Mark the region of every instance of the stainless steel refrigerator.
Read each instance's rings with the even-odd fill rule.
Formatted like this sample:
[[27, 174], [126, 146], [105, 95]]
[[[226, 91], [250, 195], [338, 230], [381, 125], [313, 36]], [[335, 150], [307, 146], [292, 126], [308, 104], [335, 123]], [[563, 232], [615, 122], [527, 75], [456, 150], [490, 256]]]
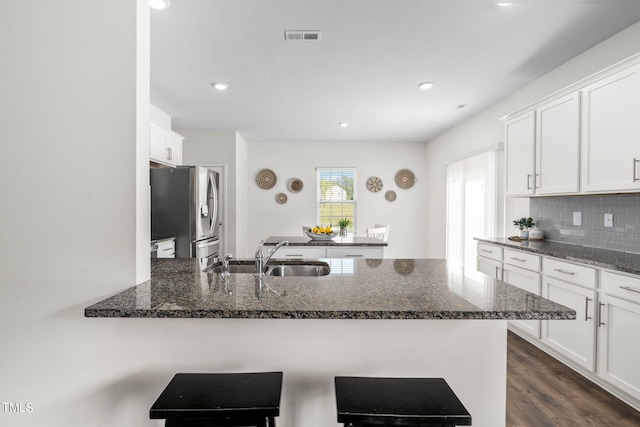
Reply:
[[221, 245], [221, 230], [219, 195], [219, 173], [207, 168], [196, 166], [181, 166], [174, 168], [150, 169], [151, 193], [151, 235], [153, 240], [171, 237], [176, 237], [176, 258], [198, 258], [203, 269], [217, 261], [220, 255]]

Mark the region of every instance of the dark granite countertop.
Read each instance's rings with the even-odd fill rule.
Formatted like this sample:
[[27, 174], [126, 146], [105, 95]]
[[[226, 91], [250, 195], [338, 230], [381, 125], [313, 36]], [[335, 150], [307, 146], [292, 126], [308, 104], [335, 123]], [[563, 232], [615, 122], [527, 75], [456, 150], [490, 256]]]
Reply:
[[512, 241], [505, 237], [490, 237], [486, 238], [475, 238], [475, 240], [486, 243], [499, 245], [511, 249], [516, 249], [540, 255], [545, 255], [566, 260], [608, 269], [634, 274], [640, 275], [640, 254], [589, 247], [559, 243], [544, 240], [538, 241], [524, 241], [522, 242]]
[[[196, 259], [153, 259], [151, 280], [112, 296], [85, 309], [85, 317], [237, 318], [338, 319], [575, 319], [575, 311], [477, 272], [464, 273], [461, 268], [448, 268], [445, 260], [410, 259], [321, 259], [331, 265], [331, 274], [321, 277], [265, 277], [260, 298], [260, 281], [250, 273], [233, 273], [228, 279], [213, 273], [200, 272]], [[304, 261], [271, 260], [280, 264], [296, 264]], [[251, 264], [254, 260], [237, 260], [231, 262]]]
[[361, 237], [355, 236], [341, 237], [337, 236], [330, 240], [312, 240], [311, 238], [304, 236], [271, 236], [265, 239], [264, 246], [274, 246], [279, 242], [285, 240], [289, 242], [288, 246], [294, 246], [298, 247], [303, 246], [335, 246], [339, 247], [343, 246], [347, 247], [362, 246], [360, 247], [374, 246], [372, 247], [388, 246], [387, 242], [375, 237]]

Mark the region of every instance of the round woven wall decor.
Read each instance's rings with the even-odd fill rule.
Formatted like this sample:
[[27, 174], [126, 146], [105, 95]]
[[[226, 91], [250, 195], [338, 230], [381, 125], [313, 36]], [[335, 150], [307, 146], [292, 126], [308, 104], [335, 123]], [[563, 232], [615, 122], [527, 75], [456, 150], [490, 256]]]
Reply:
[[416, 180], [414, 173], [408, 169], [402, 169], [396, 173], [395, 177], [395, 181], [399, 188], [406, 189], [411, 188], [415, 184]]
[[395, 192], [391, 190], [390, 190], [385, 193], [385, 199], [390, 202], [391, 202], [395, 201], [397, 196]]
[[369, 191], [374, 192], [378, 192], [382, 189], [383, 185], [383, 183], [381, 179], [375, 176], [371, 176], [373, 177], [368, 178], [366, 182], [366, 186]]
[[263, 189], [269, 189], [273, 187], [277, 182], [277, 178], [275, 174], [272, 170], [268, 169], [263, 169], [257, 173], [255, 180], [258, 186]]
[[276, 201], [278, 204], [282, 204], [286, 203], [288, 199], [287, 195], [283, 193], [280, 193], [276, 195]]
[[288, 183], [288, 187], [289, 191], [293, 193], [297, 193], [301, 191], [303, 188], [303, 181], [297, 178], [291, 178]]

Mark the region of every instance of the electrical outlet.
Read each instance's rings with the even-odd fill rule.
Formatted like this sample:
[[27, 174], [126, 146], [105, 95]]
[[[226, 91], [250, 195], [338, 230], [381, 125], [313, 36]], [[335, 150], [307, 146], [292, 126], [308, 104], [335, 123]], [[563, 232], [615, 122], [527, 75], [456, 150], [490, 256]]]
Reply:
[[613, 227], [613, 214], [606, 213], [605, 215], [604, 213], [604, 227]]
[[582, 213], [580, 212], [573, 212], [573, 225], [576, 226], [581, 226], [582, 224]]

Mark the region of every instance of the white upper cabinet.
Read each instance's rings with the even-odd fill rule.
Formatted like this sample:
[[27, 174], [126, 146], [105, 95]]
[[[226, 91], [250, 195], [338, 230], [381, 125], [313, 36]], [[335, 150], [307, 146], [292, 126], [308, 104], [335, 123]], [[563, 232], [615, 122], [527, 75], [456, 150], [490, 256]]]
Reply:
[[582, 109], [583, 122], [582, 127], [582, 190], [586, 192], [594, 192], [636, 190], [640, 188], [640, 115], [640, 64], [636, 64], [600, 80], [583, 88], [582, 93], [583, 104]]
[[526, 196], [534, 194], [535, 186], [535, 167], [534, 163], [535, 157], [535, 112], [533, 111], [509, 119], [505, 123], [505, 135], [506, 139], [505, 146], [505, 196]]
[[182, 165], [182, 142], [184, 138], [180, 135], [153, 122], [150, 122], [150, 160], [168, 166]]
[[579, 93], [575, 92], [568, 95], [552, 101], [542, 106], [536, 110], [536, 129], [535, 194], [544, 195], [574, 193], [579, 192], [580, 120], [580, 108]]

